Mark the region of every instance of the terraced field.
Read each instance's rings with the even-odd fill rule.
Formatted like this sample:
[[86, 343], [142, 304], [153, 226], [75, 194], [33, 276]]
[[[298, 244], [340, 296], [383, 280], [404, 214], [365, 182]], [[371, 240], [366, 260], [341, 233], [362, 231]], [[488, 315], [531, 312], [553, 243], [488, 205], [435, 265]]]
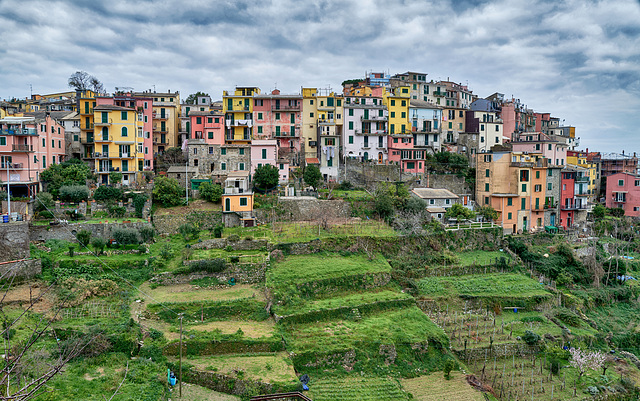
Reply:
[[407, 394], [402, 388], [397, 380], [386, 378], [326, 378], [311, 381], [309, 385], [310, 389], [309, 396], [315, 401], [402, 401], [410, 399]]

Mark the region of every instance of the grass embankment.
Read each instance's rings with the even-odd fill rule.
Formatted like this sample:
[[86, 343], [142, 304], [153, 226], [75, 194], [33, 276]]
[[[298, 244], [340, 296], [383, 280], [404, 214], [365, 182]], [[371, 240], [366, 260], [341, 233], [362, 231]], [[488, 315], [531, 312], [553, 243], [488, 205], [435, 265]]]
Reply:
[[293, 381], [297, 381], [297, 376], [293, 368], [291, 361], [286, 353], [277, 353], [270, 355], [231, 355], [209, 356], [191, 356], [187, 358], [187, 362], [199, 370], [215, 372], [243, 379], [255, 380], [273, 383], [289, 383]]
[[353, 401], [403, 401], [409, 399], [408, 395], [402, 389], [398, 381], [394, 379], [379, 377], [363, 378], [352, 377], [348, 378], [332, 378], [312, 380], [309, 385], [310, 388], [309, 395], [314, 401], [340, 401], [344, 400]]
[[550, 296], [550, 292], [544, 288], [542, 284], [526, 276], [518, 274], [502, 274], [497, 273], [493, 274], [466, 276], [438, 277], [429, 277], [417, 281], [416, 286], [420, 295], [433, 298], [459, 296], [469, 297], [500, 298], [519, 298], [542, 297]]
[[452, 401], [485, 401], [483, 394], [479, 391], [473, 389], [467, 382], [464, 374], [457, 372], [451, 372], [451, 380], [444, 380], [442, 373], [435, 373], [428, 376], [424, 376], [408, 379], [402, 379], [400, 382], [405, 391], [411, 394], [414, 400], [421, 401], [439, 401], [443, 400]]

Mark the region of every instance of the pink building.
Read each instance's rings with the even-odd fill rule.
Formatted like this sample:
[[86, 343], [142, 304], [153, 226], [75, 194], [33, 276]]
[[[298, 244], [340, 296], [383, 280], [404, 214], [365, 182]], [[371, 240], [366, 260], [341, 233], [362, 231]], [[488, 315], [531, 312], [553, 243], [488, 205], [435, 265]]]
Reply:
[[65, 159], [65, 135], [64, 128], [59, 124], [46, 112], [37, 112], [33, 116], [23, 117], [7, 117], [1, 120], [0, 145], [0, 179], [4, 182], [9, 182], [11, 195], [21, 197], [32, 196], [39, 191], [40, 173], [51, 164], [58, 164]]
[[516, 134], [512, 139], [512, 147], [514, 152], [521, 152], [541, 154], [547, 159], [549, 164], [560, 166], [565, 165], [567, 158], [567, 144], [559, 142], [542, 133], [522, 133], [520, 134]]
[[606, 206], [610, 208], [622, 208], [625, 212], [625, 216], [631, 216], [635, 217], [640, 216], [640, 176], [629, 173], [623, 172], [608, 176], [606, 180]]
[[208, 111], [191, 111], [189, 115], [190, 121], [190, 139], [195, 139], [202, 140], [207, 144], [224, 145], [224, 114], [220, 112]]
[[259, 139], [273, 139], [277, 140], [279, 149], [281, 149], [281, 153], [291, 153], [300, 151], [300, 142], [302, 118], [301, 112], [302, 108], [302, 95], [281, 95], [279, 90], [274, 90], [269, 95], [263, 94], [254, 95], [253, 100], [253, 110], [254, 138]]
[[419, 174], [424, 173], [424, 168], [425, 150], [419, 149], [414, 149], [413, 136], [414, 135], [392, 134], [388, 136], [388, 158], [390, 162], [394, 162], [401, 165], [401, 172]]

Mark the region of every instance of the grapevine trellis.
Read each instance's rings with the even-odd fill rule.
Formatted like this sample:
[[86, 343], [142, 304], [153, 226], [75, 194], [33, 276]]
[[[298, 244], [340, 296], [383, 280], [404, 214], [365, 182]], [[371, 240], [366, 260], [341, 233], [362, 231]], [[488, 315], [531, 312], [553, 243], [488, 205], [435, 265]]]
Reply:
[[104, 318], [119, 317], [126, 306], [125, 304], [118, 305], [114, 305], [102, 302], [91, 302], [77, 307], [64, 309], [63, 316], [66, 319], [89, 318]]

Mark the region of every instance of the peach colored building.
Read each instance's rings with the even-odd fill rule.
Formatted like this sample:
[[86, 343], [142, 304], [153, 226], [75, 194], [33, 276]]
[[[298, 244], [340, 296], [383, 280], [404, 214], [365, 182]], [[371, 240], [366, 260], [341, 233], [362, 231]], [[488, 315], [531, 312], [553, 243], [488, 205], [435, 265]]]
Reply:
[[0, 138], [0, 179], [4, 182], [9, 182], [12, 196], [33, 196], [40, 188], [39, 181], [41, 172], [52, 164], [58, 164], [65, 159], [65, 135], [64, 128], [59, 124], [47, 112], [40, 112], [28, 117], [6, 117], [0, 120], [1, 127]]
[[220, 112], [204, 111], [192, 111], [189, 115], [190, 121], [190, 131], [189, 138], [192, 139], [200, 140], [207, 144], [224, 145], [224, 114]]
[[279, 149], [284, 153], [300, 152], [300, 129], [302, 122], [302, 96], [298, 94], [290, 95], [282, 95], [279, 90], [275, 90], [268, 94], [254, 94], [253, 101], [254, 139], [273, 139], [277, 141]]
[[622, 208], [625, 212], [625, 216], [640, 216], [640, 177], [635, 174], [624, 172], [611, 175], [607, 177], [606, 194], [606, 206], [610, 208]]

